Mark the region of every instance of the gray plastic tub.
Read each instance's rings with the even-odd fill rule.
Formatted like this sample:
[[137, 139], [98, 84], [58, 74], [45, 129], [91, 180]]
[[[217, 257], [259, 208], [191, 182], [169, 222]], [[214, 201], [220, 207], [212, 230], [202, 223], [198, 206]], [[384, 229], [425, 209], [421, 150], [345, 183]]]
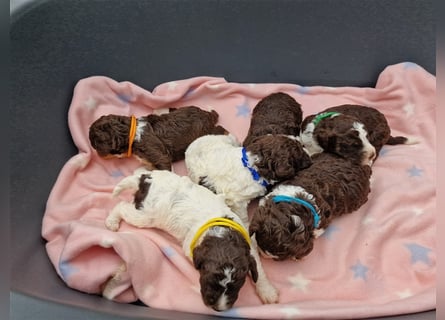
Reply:
[[[232, 82], [285, 82], [306, 85], [349, 86], [373, 86], [379, 73], [388, 65], [405, 61], [415, 62], [435, 75], [435, 33], [433, 1], [391, 0], [360, 1], [334, 0], [231, 0], [158, 1], [152, 0], [60, 0], [38, 1], [27, 0], [23, 6], [12, 0], [10, 39], [11, 53], [11, 160], [10, 213], [11, 229], [11, 319], [107, 319], [134, 318], [157, 319], [209, 319], [213, 317], [154, 309], [136, 304], [124, 305], [69, 289], [56, 274], [48, 258], [40, 235], [42, 218], [49, 193], [64, 163], [77, 152], [72, 142], [67, 125], [67, 113], [76, 81], [94, 75], [104, 75], [119, 81], [130, 81], [148, 90], [163, 82], [203, 75], [223, 77]], [[435, 319], [435, 310], [417, 314], [396, 316], [390, 319]]]

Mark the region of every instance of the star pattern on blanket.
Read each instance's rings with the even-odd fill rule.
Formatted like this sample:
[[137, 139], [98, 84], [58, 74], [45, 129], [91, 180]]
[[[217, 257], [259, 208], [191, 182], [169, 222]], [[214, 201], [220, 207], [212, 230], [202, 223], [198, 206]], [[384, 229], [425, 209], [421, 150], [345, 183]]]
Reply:
[[179, 84], [175, 81], [172, 81], [167, 83], [167, 87], [169, 91], [174, 91], [178, 85]]
[[340, 228], [336, 226], [331, 224], [324, 232], [320, 237], [322, 237], [330, 240], [335, 232], [337, 232], [341, 229]]
[[408, 243], [404, 245], [409, 251], [411, 255], [411, 264], [416, 264], [417, 262], [421, 262], [427, 265], [431, 265], [431, 263], [430, 259], [428, 255], [432, 250], [429, 248], [423, 246], [416, 243]]
[[299, 273], [297, 274], [288, 278], [288, 279], [292, 287], [299, 290], [303, 292], [307, 292], [307, 287], [312, 281], [306, 278], [301, 274], [303, 273]]
[[176, 255], [176, 251], [170, 246], [166, 246], [161, 249], [163, 253], [166, 257], [170, 258]]
[[66, 281], [72, 274], [78, 272], [78, 269], [73, 266], [72, 264], [65, 260], [61, 260], [59, 263], [59, 270], [63, 279]]
[[421, 208], [417, 207], [413, 207], [415, 208], [412, 208], [412, 213], [416, 216], [420, 216], [424, 214], [426, 212]]
[[287, 319], [292, 319], [296, 316], [301, 314], [301, 312], [299, 308], [294, 306], [286, 306], [279, 309], [279, 311], [285, 315], [283, 316]]
[[133, 100], [132, 96], [124, 93], [118, 93], [117, 95], [118, 99], [127, 104], [131, 102]]
[[419, 168], [418, 168], [414, 165], [408, 169], [407, 170], [409, 177], [419, 177], [423, 175], [423, 169]]
[[371, 216], [367, 215], [362, 219], [362, 225], [369, 225], [375, 222], [375, 218]]
[[114, 178], [120, 178], [124, 176], [124, 174], [118, 169], [114, 170], [110, 173], [110, 175], [113, 179]]
[[303, 95], [308, 93], [310, 90], [310, 88], [305, 86], [298, 86], [296, 90], [297, 92], [298, 93]]
[[414, 295], [413, 294], [410, 289], [404, 289], [406, 290], [396, 292], [396, 295], [401, 299], [405, 299], [410, 297]]
[[408, 116], [408, 117], [413, 115], [415, 110], [415, 105], [411, 103], [408, 103], [403, 106], [403, 111], [404, 111], [406, 116]]
[[416, 63], [410, 62], [407, 62], [403, 63], [403, 68], [406, 69], [417, 69], [419, 67]]
[[385, 147], [382, 147], [379, 153], [379, 157], [383, 157], [386, 156], [389, 151], [389, 148], [388, 148], [384, 146]]
[[97, 107], [97, 100], [90, 96], [84, 103], [84, 105], [88, 110], [92, 111], [96, 109]]
[[236, 106], [237, 111], [236, 116], [237, 117], [242, 117], [246, 118], [250, 116], [251, 111], [246, 99], [246, 101], [244, 103]]
[[350, 269], [353, 271], [354, 275], [354, 279], [359, 278], [364, 279], [362, 280], [367, 280], [367, 273], [369, 269], [359, 261], [357, 261], [357, 263], [351, 266]]
[[196, 90], [196, 88], [194, 87], [189, 87], [191, 88], [187, 89], [188, 90], [184, 93], [183, 98], [186, 99], [193, 95]]

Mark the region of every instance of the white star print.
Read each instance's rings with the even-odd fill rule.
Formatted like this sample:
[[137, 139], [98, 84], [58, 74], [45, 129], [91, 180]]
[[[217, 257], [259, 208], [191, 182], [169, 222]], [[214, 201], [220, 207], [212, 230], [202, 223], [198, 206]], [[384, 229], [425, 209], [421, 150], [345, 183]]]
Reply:
[[296, 315], [300, 315], [301, 313], [301, 311], [296, 307], [289, 306], [281, 308], [280, 309], [280, 313], [281, 311], [284, 315], [285, 313], [285, 317], [291, 319], [295, 317]]
[[77, 167], [81, 169], [84, 169], [88, 163], [89, 161], [89, 157], [83, 154], [79, 154], [75, 156], [71, 159], [72, 164]]
[[409, 103], [405, 104], [407, 105], [404, 105], [403, 109], [406, 115], [406, 116], [410, 116], [414, 114], [414, 112], [415, 106], [413, 104]]
[[307, 287], [311, 281], [312, 280], [306, 279], [301, 273], [297, 273], [299, 274], [292, 276], [288, 278], [292, 286], [296, 289], [298, 289], [304, 292], [307, 292]]
[[396, 292], [396, 293], [399, 297], [401, 299], [405, 299], [410, 297], [414, 294], [408, 289], [406, 289], [403, 291]]
[[367, 225], [372, 224], [375, 220], [376, 219], [370, 216], [366, 216], [362, 221], [363, 226], [364, 225]]
[[413, 208], [413, 210], [412, 210], [415, 216], [419, 216], [424, 214], [424, 213], [423, 209], [419, 208]]
[[112, 246], [114, 242], [114, 240], [115, 239], [106, 237], [104, 238], [100, 241], [100, 246], [104, 248], [108, 248], [112, 247]]
[[208, 85], [209, 89], [214, 90], [218, 90], [221, 86], [220, 84], [210, 84]]
[[91, 111], [95, 109], [97, 106], [97, 102], [94, 98], [90, 96], [84, 103], [84, 105], [87, 109]]
[[175, 90], [178, 85], [178, 83], [174, 81], [169, 82], [167, 83], [168, 87], [168, 90], [171, 91]]

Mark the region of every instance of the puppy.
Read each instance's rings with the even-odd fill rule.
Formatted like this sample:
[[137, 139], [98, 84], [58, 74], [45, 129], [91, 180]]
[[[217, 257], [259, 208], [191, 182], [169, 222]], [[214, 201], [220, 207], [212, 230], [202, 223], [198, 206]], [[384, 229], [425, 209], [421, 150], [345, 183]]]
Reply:
[[353, 162], [363, 164], [371, 165], [378, 155], [383, 145], [409, 144], [417, 142], [402, 136], [393, 137], [390, 133], [390, 128], [384, 115], [379, 111], [373, 108], [359, 105], [341, 105], [329, 108], [324, 111], [315, 115], [310, 115], [303, 120], [300, 137], [302, 142], [311, 155], [324, 151], [336, 154]]
[[183, 160], [185, 150], [192, 141], [201, 136], [212, 133], [225, 134], [226, 130], [220, 126], [216, 126], [219, 114], [215, 111], [209, 112], [193, 106], [176, 109], [170, 109], [170, 113], [158, 115], [154, 114], [138, 118], [119, 115], [105, 115], [94, 121], [89, 130], [90, 143], [101, 157], [122, 157], [134, 155], [145, 165], [149, 168], [154, 168], [162, 170], [170, 170], [173, 161]]
[[370, 189], [371, 166], [354, 164], [336, 155], [327, 153], [321, 153], [313, 156], [313, 164], [308, 168], [297, 173], [295, 177], [278, 185], [268, 194], [260, 200], [259, 205], [253, 214], [249, 230], [251, 236], [255, 236], [260, 251], [264, 256], [278, 260], [291, 259], [299, 259], [307, 255], [312, 251], [314, 239], [319, 236], [335, 217], [358, 210], [367, 200]]
[[245, 147], [241, 147], [234, 135], [208, 135], [199, 138], [190, 144], [185, 153], [185, 163], [191, 180], [208, 188], [214, 192], [223, 196], [230, 208], [240, 216], [244, 223], [248, 224], [247, 207], [251, 200], [265, 194], [270, 186], [278, 182], [293, 177], [298, 171], [307, 167], [311, 164], [311, 160], [300, 143], [295, 137], [283, 135], [265, 135], [256, 138]]
[[182, 245], [185, 255], [192, 260], [195, 267], [200, 273], [201, 294], [204, 303], [218, 312], [232, 307], [237, 299], [240, 290], [249, 274], [256, 285], [257, 294], [264, 303], [275, 303], [278, 299], [278, 292], [269, 282], [262, 267], [255, 241], [250, 238], [246, 227], [238, 216], [229, 209], [221, 196], [216, 195], [206, 188], [194, 183], [186, 176], [181, 177], [169, 171], [161, 170], [148, 171], [144, 169], [137, 169], [134, 174], [123, 179], [116, 186], [113, 192], [114, 197], [126, 189], [137, 190], [134, 196], [134, 203], [123, 201], [119, 202], [111, 211], [104, 224], [110, 229], [116, 231], [122, 219], [131, 225], [141, 228], [152, 227], [162, 229], [176, 238]]
[[245, 147], [251, 143], [257, 137], [269, 134], [280, 134], [298, 136], [300, 132], [300, 127], [302, 120], [302, 114], [301, 105], [292, 97], [285, 93], [280, 92], [271, 94], [260, 100], [253, 110], [249, 129], [246, 138], [244, 139], [243, 146]]

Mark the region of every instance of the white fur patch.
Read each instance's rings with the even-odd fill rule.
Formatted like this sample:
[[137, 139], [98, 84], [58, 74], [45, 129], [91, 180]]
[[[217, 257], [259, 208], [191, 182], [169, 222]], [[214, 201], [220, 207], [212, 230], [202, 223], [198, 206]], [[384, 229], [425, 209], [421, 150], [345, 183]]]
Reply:
[[323, 152], [323, 149], [314, 138], [313, 134], [315, 127], [314, 123], [310, 122], [306, 127], [304, 131], [300, 133], [300, 138], [301, 142], [304, 146], [307, 151], [307, 153], [311, 156], [315, 154]]
[[137, 127], [136, 125], [135, 141], [138, 141], [138, 143], [141, 139], [141, 137], [146, 125], [146, 121], [144, 120], [138, 120]]
[[367, 165], [372, 165], [373, 160], [375, 159], [376, 153], [375, 147], [370, 143], [367, 137], [367, 132], [365, 129], [363, 124], [359, 122], [355, 122], [353, 123], [353, 127], [357, 132], [358, 130], [360, 140], [362, 141], [363, 147], [362, 151], [365, 153], [367, 161], [366, 163], [363, 163], [364, 165], [369, 164]]

